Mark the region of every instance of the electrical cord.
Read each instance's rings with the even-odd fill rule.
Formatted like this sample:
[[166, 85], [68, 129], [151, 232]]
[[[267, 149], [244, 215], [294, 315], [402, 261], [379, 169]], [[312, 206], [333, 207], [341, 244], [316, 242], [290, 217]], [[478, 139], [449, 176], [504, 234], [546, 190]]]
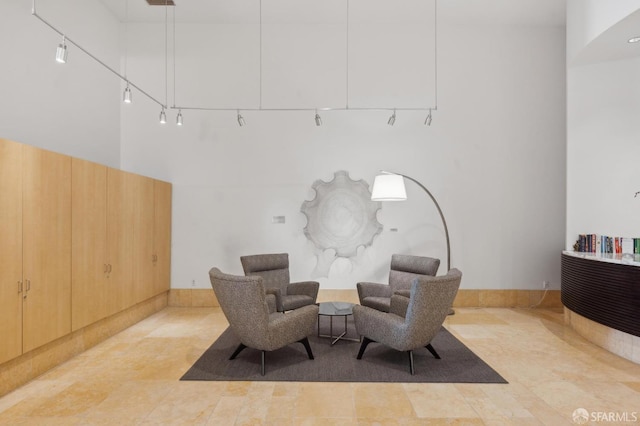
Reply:
[[545, 298], [548, 292], [548, 289], [545, 289], [543, 294], [541, 298], [536, 304], [529, 306], [530, 309], [537, 308], [542, 302]]

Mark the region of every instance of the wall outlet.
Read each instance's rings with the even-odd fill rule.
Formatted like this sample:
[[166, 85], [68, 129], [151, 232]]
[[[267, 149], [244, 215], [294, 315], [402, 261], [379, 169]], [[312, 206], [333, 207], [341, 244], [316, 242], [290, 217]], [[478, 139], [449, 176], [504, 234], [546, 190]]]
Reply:
[[192, 287], [195, 287], [196, 285], [196, 280], [194, 280], [196, 279], [192, 280]]
[[550, 285], [550, 282], [546, 280], [545, 279], [542, 283], [542, 288], [544, 289], [548, 289]]

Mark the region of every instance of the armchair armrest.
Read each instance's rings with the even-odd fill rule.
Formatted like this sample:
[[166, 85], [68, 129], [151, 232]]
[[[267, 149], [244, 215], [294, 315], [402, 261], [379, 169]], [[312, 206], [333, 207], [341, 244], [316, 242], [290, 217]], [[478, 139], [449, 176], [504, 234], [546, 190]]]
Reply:
[[268, 308], [269, 315], [270, 314], [277, 312], [277, 303], [275, 294], [270, 294], [266, 293], [266, 299], [265, 297]]
[[270, 303], [273, 303], [274, 297], [275, 299], [275, 306], [277, 311], [283, 311], [283, 305], [281, 293], [281, 290], [277, 288], [267, 288], [265, 291], [268, 305], [271, 311], [271, 307]]
[[301, 282], [291, 283], [287, 286], [287, 295], [306, 295], [312, 297], [315, 303], [318, 294], [319, 288], [319, 282], [313, 281], [305, 281]]
[[391, 297], [392, 292], [390, 286], [385, 284], [365, 282], [358, 282], [357, 285], [357, 289], [360, 302], [362, 303], [362, 300], [367, 297]]
[[399, 295], [408, 298], [410, 297], [410, 290], [408, 289], [406, 290], [398, 290], [394, 291], [394, 295]]
[[289, 312], [285, 315], [275, 315], [270, 317], [269, 324], [269, 328], [278, 330], [278, 335], [274, 339], [282, 339], [292, 341], [291, 336], [300, 335], [306, 336], [313, 333], [317, 319], [319, 307], [315, 305], [307, 305]]
[[[397, 315], [401, 317], [406, 317], [406, 313], [410, 300], [409, 293], [411, 292], [407, 290], [408, 291], [398, 291], [391, 297], [390, 308], [389, 312]], [[402, 293], [407, 292], [405, 297]]]

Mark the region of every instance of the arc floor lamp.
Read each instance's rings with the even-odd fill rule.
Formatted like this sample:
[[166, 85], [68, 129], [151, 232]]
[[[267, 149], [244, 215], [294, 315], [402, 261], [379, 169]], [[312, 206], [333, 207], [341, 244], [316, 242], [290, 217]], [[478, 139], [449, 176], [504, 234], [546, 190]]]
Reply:
[[371, 201], [403, 201], [407, 199], [406, 191], [404, 183], [404, 179], [408, 179], [418, 185], [431, 199], [435, 205], [441, 218], [444, 228], [446, 240], [447, 256], [447, 271], [451, 270], [450, 253], [450, 242], [447, 224], [441, 208], [433, 195], [426, 187], [416, 180], [408, 176], [397, 173], [382, 171], [374, 178]]

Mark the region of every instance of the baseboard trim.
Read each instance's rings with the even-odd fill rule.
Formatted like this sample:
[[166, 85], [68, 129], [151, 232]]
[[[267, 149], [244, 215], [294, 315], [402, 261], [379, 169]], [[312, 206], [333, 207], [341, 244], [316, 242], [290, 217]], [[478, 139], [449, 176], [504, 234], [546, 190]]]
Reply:
[[[460, 289], [452, 306], [457, 307], [488, 307], [521, 308], [539, 307], [544, 308], [562, 308], [559, 290], [543, 290], [472, 290]], [[177, 307], [215, 307], [219, 306], [212, 289], [170, 289], [168, 306]], [[357, 291], [354, 289], [338, 290], [320, 289], [318, 297], [319, 301], [337, 300], [358, 303]]]

